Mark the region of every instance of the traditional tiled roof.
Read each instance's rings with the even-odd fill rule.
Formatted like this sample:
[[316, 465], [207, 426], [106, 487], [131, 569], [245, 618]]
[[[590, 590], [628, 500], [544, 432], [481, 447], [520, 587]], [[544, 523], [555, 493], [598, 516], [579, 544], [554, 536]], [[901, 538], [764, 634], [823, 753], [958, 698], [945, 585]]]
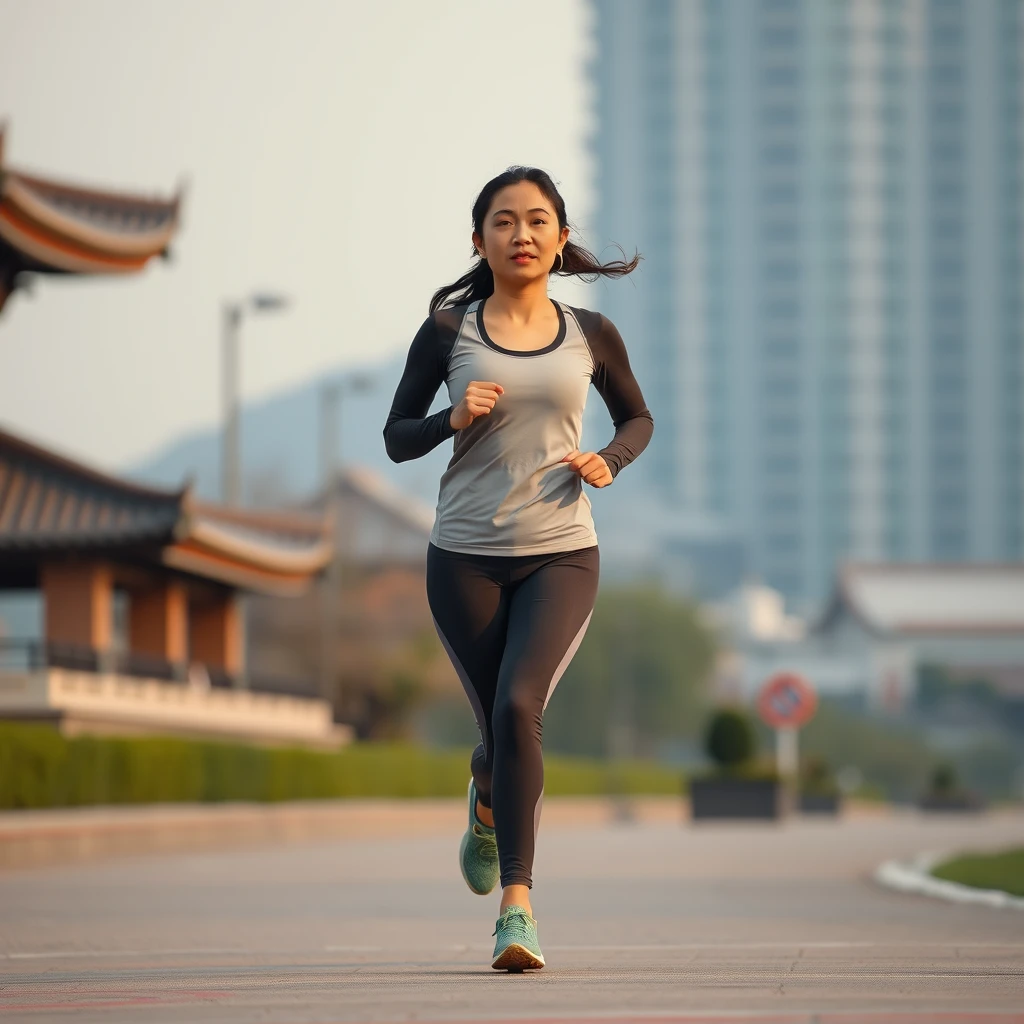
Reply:
[[1024, 563], [1010, 564], [874, 564], [852, 563], [843, 568], [836, 591], [819, 629], [828, 627], [843, 612], [850, 614], [872, 633], [913, 635], [938, 634], [989, 636], [1006, 635], [1024, 635]]
[[158, 490], [136, 485], [87, 468], [0, 429], [0, 551], [113, 547], [144, 543], [159, 544], [170, 543], [181, 518], [182, 502], [186, 492]]
[[189, 488], [173, 491], [144, 487], [91, 469], [0, 429], [0, 560], [17, 556], [23, 561], [57, 553], [131, 550], [137, 556], [192, 575], [259, 592], [281, 594], [300, 592], [331, 559], [329, 525], [322, 516], [234, 509], [196, 501]]
[[166, 253], [179, 221], [180, 195], [169, 199], [155, 199], [131, 194], [85, 189], [20, 172], [6, 166], [3, 155], [4, 129], [0, 124], [0, 307], [22, 272], [94, 274], [129, 273], [141, 270], [152, 257]]

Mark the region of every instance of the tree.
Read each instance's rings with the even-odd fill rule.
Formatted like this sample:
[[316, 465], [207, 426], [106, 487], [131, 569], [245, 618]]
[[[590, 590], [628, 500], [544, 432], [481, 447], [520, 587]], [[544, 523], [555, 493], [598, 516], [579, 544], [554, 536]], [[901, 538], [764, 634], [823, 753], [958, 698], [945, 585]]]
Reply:
[[[544, 717], [545, 748], [595, 756], [610, 754], [645, 755], [653, 753], [658, 742], [671, 738], [693, 738], [699, 733], [716, 653], [716, 638], [694, 604], [670, 595], [658, 586], [626, 587], [605, 587], [599, 596], [585, 640], [558, 685]], [[612, 752], [609, 739], [615, 725], [628, 740]]]

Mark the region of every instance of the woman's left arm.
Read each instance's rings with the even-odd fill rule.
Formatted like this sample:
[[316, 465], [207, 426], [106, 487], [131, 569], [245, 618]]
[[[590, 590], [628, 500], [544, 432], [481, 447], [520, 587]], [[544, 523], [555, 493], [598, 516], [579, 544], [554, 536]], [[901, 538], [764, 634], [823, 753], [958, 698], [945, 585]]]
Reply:
[[597, 453], [604, 459], [613, 478], [645, 449], [652, 436], [654, 427], [653, 420], [631, 368], [624, 343], [614, 324], [599, 313], [578, 311], [577, 316], [591, 350], [595, 365], [592, 379], [610, 413], [615, 429], [612, 441]]

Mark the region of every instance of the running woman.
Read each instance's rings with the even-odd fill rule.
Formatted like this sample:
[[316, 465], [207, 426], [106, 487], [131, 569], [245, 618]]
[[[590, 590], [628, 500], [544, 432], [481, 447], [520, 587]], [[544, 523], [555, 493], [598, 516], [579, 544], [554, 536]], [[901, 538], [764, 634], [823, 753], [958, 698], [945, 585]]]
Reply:
[[[387, 453], [395, 463], [420, 457], [454, 437], [454, 453], [440, 483], [436, 515], [427, 554], [426, 589], [435, 627], [472, 705], [482, 740], [472, 756], [467, 829], [460, 845], [460, 867], [466, 883], [475, 894], [488, 895], [500, 880], [502, 891], [492, 968], [514, 971], [544, 967], [529, 895], [543, 787], [542, 715], [554, 689], [585, 635], [598, 591], [599, 555], [591, 505], [583, 486], [605, 488], [647, 446], [654, 428], [618, 330], [601, 314], [555, 302], [547, 296], [550, 274], [619, 277], [634, 271], [640, 257], [605, 264], [571, 240], [563, 199], [545, 171], [515, 166], [486, 183], [472, 209], [475, 264], [465, 276], [433, 294], [429, 315], [414, 338], [384, 431]], [[580, 452], [583, 411], [593, 381], [615, 424], [613, 440], [598, 452]], [[445, 385], [452, 405], [429, 417], [427, 412], [440, 386]]]

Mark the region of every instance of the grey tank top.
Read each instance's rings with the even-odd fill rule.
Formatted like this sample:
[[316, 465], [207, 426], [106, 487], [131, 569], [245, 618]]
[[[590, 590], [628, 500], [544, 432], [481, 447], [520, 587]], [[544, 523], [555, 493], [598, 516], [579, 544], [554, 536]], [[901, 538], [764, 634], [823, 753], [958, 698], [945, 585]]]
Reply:
[[[469, 305], [441, 310], [428, 319], [414, 340], [384, 435], [389, 454], [396, 461], [418, 457], [454, 434], [453, 456], [441, 479], [431, 543], [450, 551], [487, 555], [536, 555], [580, 549], [598, 544], [589, 500], [580, 477], [561, 460], [580, 446], [584, 411], [591, 382], [597, 386], [610, 411], [617, 431], [612, 442], [600, 452], [614, 475], [643, 449], [651, 436], [653, 421], [629, 367], [624, 345], [613, 325], [600, 315], [555, 302], [560, 324], [555, 339], [544, 349], [513, 353], [491, 341], [485, 330], [480, 300]], [[450, 426], [450, 413], [473, 381], [494, 381], [505, 389], [492, 411], [456, 433]], [[431, 417], [424, 416], [441, 384], [446, 384], [451, 406]]]

